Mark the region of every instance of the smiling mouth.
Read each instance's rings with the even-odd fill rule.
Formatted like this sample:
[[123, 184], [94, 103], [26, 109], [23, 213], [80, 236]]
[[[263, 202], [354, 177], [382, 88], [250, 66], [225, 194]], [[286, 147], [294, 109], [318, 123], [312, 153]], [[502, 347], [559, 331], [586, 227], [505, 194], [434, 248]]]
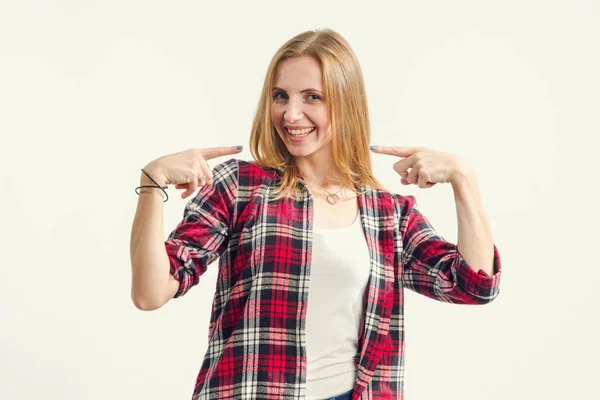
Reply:
[[295, 137], [299, 138], [304, 137], [308, 135], [316, 130], [316, 126], [311, 128], [296, 130], [291, 130], [287, 128], [285, 128], [287, 133], [292, 136]]

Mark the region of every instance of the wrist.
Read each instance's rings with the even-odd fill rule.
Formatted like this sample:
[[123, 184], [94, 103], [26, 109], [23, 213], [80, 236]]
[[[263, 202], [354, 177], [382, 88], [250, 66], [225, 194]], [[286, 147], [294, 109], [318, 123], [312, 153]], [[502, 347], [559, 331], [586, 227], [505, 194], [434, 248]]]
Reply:
[[[163, 176], [155, 169], [144, 167], [143, 170], [147, 173], [141, 172], [140, 182], [140, 186], [148, 185], [151, 186], [156, 186], [157, 184], [162, 187], [166, 186], [165, 180]], [[147, 174], [153, 179], [151, 179], [145, 174]]]
[[451, 182], [453, 186], [462, 186], [471, 182], [475, 181], [475, 175], [473, 166], [464, 159], [457, 167]]
[[453, 180], [452, 185], [454, 196], [456, 201], [462, 201], [471, 197], [473, 193], [477, 190], [477, 184], [475, 175], [473, 171], [465, 174], [459, 175], [456, 180]]
[[153, 184], [151, 185], [155, 187], [141, 187], [136, 189], [138, 194], [141, 197], [154, 197], [159, 198], [164, 201], [166, 201], [164, 193], [160, 188], [156, 187], [157, 186]]

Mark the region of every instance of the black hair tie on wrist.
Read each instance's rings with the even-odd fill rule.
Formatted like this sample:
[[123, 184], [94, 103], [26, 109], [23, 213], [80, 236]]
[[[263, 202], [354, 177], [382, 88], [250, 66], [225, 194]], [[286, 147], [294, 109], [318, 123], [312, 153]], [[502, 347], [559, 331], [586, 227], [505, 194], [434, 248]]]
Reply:
[[168, 195], [166, 191], [164, 190], [168, 188], [167, 184], [163, 187], [162, 187], [142, 168], [141, 171], [151, 180], [157, 185], [155, 186], [150, 186], [146, 185], [137, 187], [135, 190], [136, 194], [140, 195], [139, 190], [139, 189], [144, 188], [160, 188], [164, 193], [166, 197], [166, 198], [163, 202], [169, 201], [168, 200]]

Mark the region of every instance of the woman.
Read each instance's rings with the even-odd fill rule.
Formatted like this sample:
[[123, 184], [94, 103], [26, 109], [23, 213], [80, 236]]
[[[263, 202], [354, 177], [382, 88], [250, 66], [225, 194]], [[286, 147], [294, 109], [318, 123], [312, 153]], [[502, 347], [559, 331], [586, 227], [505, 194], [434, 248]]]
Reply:
[[[460, 304], [486, 304], [499, 294], [500, 261], [478, 193], [472, 168], [457, 156], [425, 148], [373, 147], [374, 152], [402, 157], [394, 166], [403, 183], [427, 188], [439, 183], [450, 183], [454, 189], [459, 228], [458, 247], [438, 236], [425, 217], [417, 210], [414, 197], [390, 193], [373, 177], [369, 150], [370, 130], [365, 89], [359, 63], [347, 42], [333, 30], [307, 31], [291, 39], [278, 50], [269, 66], [250, 139], [253, 162], [232, 158], [210, 170], [206, 160], [239, 152], [242, 146], [184, 151], [154, 160], [143, 169], [140, 195], [131, 237], [132, 297], [138, 309], [153, 310], [195, 286], [211, 262], [220, 257], [218, 277], [209, 329], [209, 345], [196, 382], [193, 399], [402, 399], [404, 358], [403, 291], [405, 287], [436, 300]], [[162, 190], [172, 183], [187, 197], [200, 188], [195, 197], [187, 204], [183, 219], [164, 243], [162, 237]]]

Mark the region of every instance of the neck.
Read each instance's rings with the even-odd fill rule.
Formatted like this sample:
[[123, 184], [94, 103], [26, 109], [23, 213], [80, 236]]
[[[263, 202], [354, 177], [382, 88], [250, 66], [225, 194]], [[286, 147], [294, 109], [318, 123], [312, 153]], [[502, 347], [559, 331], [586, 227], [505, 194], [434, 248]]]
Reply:
[[301, 175], [306, 182], [307, 186], [313, 194], [317, 194], [321, 197], [326, 197], [327, 195], [335, 193], [341, 200], [353, 198], [355, 191], [347, 186], [342, 187], [341, 180], [341, 172], [336, 169], [337, 174], [335, 174], [330, 171], [324, 171], [321, 169], [315, 169], [312, 171], [321, 171], [320, 180], [315, 179], [311, 174], [306, 172], [306, 170], [299, 166]]
[[312, 154], [310, 156], [304, 157], [297, 157], [293, 160], [299, 169], [302, 177], [315, 183], [327, 189], [333, 189], [341, 187], [341, 180], [342, 174], [335, 164], [332, 154], [329, 154], [325, 157], [320, 155]]

